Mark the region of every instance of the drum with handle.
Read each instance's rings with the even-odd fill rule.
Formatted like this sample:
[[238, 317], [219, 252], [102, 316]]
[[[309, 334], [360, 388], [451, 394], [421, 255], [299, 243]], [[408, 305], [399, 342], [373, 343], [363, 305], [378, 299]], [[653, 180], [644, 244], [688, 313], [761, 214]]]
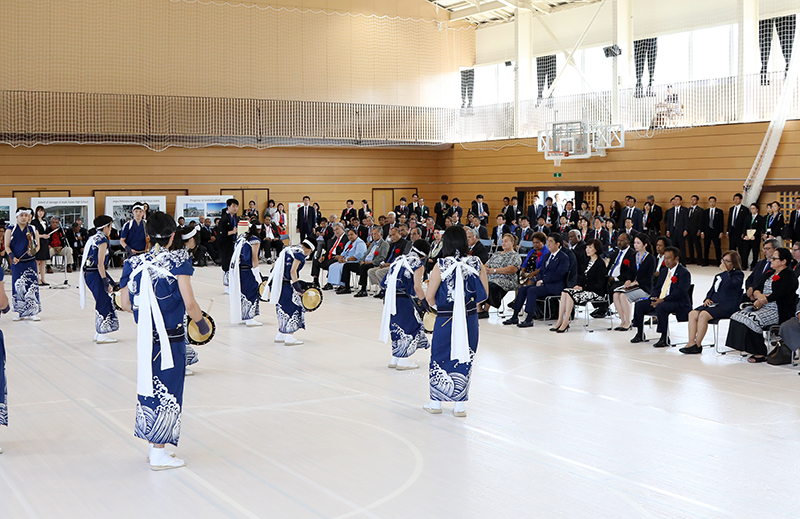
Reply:
[[187, 339], [190, 344], [195, 345], [204, 345], [210, 342], [215, 335], [216, 327], [214, 320], [209, 314], [204, 311], [202, 313], [203, 319], [207, 324], [209, 329], [208, 333], [204, 335], [200, 333], [199, 329], [196, 322], [189, 318], [187, 324]]
[[261, 301], [268, 302], [270, 295], [270, 286], [268, 280], [264, 279], [259, 285], [258, 292], [259, 290], [259, 297]]
[[308, 312], [312, 312], [319, 308], [323, 300], [323, 295], [321, 291], [317, 288], [312, 286], [308, 286], [304, 291], [302, 295], [302, 302], [304, 307]]
[[424, 313], [422, 320], [424, 329], [426, 333], [433, 333], [435, 327], [435, 323], [437, 315], [436, 309], [431, 307], [428, 311]]

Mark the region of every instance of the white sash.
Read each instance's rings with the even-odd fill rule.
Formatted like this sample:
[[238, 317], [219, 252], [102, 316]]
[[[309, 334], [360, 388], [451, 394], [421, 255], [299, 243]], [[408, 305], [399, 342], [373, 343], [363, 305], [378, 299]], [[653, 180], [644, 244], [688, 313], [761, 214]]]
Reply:
[[474, 268], [457, 259], [441, 274], [443, 285], [451, 274], [455, 274], [455, 289], [451, 331], [451, 351], [450, 358], [461, 363], [465, 363], [470, 361], [470, 352], [468, 344], [468, 335], [466, 317], [466, 308], [464, 278], [464, 271], [469, 274], [480, 275]]
[[148, 260], [144, 260], [141, 265], [131, 272], [129, 279], [133, 280], [137, 274], [141, 273], [139, 284], [139, 293], [135, 298], [134, 302], [138, 307], [137, 340], [137, 394], [146, 397], [153, 397], [153, 377], [151, 360], [153, 331], [153, 323], [155, 323], [160, 343], [161, 371], [174, 368], [174, 363], [171, 348], [164, 321], [152, 284], [151, 270], [175, 278], [172, 273]]
[[[86, 261], [88, 252], [93, 244], [98, 241], [98, 233], [102, 235], [102, 230], [98, 230], [97, 233], [90, 237], [84, 248], [81, 261], [79, 281], [80, 303], [81, 310], [86, 308], [86, 288], [84, 274], [84, 265]], [[99, 255], [98, 260], [99, 262]]]
[[243, 322], [242, 316], [240, 272], [240, 258], [242, 249], [245, 243], [249, 246], [247, 239], [242, 234], [237, 240], [230, 265], [229, 288], [229, 293], [230, 323], [235, 324]]
[[283, 275], [285, 267], [285, 260], [289, 247], [284, 247], [278, 257], [268, 278], [269, 284], [271, 282], [269, 304], [277, 304], [279, 300], [283, 283]]
[[401, 255], [391, 264], [389, 272], [386, 275], [386, 288], [379, 340], [385, 343], [389, 343], [390, 333], [390, 319], [392, 315], [396, 315], [396, 285], [400, 272], [405, 268], [411, 271], [411, 266], [406, 255]]

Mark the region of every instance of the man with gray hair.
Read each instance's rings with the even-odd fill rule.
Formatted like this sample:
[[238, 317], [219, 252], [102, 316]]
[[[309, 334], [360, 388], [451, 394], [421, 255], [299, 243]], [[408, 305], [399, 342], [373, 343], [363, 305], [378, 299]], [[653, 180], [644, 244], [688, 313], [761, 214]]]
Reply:
[[384, 239], [388, 241], [389, 233], [390, 229], [394, 228], [396, 224], [396, 212], [390, 211], [386, 217], [386, 222], [383, 226], [382, 233]]
[[[312, 275], [315, 288], [319, 286], [319, 277], [321, 268], [327, 270], [331, 264], [338, 261], [338, 256], [341, 255], [347, 241], [343, 225], [338, 222], [332, 225], [334, 236], [326, 242], [325, 246], [321, 249], [318, 257], [312, 262]], [[329, 283], [326, 283], [322, 290], [330, 290], [334, 287]]]
[[469, 249], [469, 254], [478, 257], [484, 265], [487, 263], [489, 258], [489, 251], [480, 241], [478, 230], [472, 227], [465, 227]]
[[[745, 281], [746, 294], [743, 298], [743, 302], [751, 302], [755, 300], [753, 294], [756, 286], [758, 286], [761, 280], [772, 273], [771, 264], [771, 259], [764, 259], [758, 261], [753, 267], [751, 273]], [[779, 248], [777, 239], [768, 239], [764, 241], [763, 250], [765, 258], [772, 258], [774, 253]]]
[[72, 272], [73, 260], [73, 251], [68, 242], [64, 231], [60, 225], [60, 220], [55, 216], [51, 218], [50, 227], [47, 231], [49, 238], [49, 251], [50, 257], [61, 256], [64, 258], [64, 264], [67, 272]]
[[363, 259], [358, 263], [346, 263], [343, 269], [343, 278], [344, 286], [341, 291], [336, 292], [345, 294], [350, 293], [350, 274], [356, 272], [359, 276], [359, 290], [353, 297], [365, 297], [368, 295], [366, 290], [368, 278], [368, 273], [383, 263], [388, 256], [390, 245], [382, 236], [382, 228], [378, 226], [374, 226], [370, 229], [372, 240]]
[[[408, 253], [411, 248], [411, 243], [401, 238], [400, 233], [396, 227], [389, 230], [389, 251], [386, 259], [375, 268], [369, 269], [368, 274], [369, 280], [374, 287], [379, 287], [383, 278], [389, 270], [391, 263], [399, 257]], [[381, 289], [374, 297], [379, 298], [383, 298], [383, 291]]]
[[569, 243], [569, 248], [575, 255], [579, 269], [583, 269], [588, 263], [585, 250], [586, 244], [582, 238], [581, 231], [573, 228], [569, 233], [568, 239]]

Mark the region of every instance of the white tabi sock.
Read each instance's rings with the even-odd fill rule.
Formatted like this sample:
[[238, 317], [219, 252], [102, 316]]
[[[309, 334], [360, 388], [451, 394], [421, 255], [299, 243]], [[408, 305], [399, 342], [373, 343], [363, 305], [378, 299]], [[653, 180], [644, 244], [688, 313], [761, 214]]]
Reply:
[[466, 408], [465, 406], [465, 402], [455, 402], [454, 405], [454, 412], [465, 412]]
[[432, 409], [441, 409], [441, 401], [431, 400], [429, 404], [427, 405]]
[[275, 342], [284, 342], [286, 336], [283, 334], [279, 332], [276, 336], [275, 338]]
[[392, 356], [389, 366], [392, 367], [396, 367], [398, 363], [398, 357]]

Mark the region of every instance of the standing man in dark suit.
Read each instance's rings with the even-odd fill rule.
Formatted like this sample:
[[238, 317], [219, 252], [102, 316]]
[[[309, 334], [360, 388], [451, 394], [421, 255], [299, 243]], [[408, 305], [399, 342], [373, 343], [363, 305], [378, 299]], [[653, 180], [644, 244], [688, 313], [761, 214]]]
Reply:
[[475, 199], [472, 203], [470, 212], [478, 217], [483, 225], [487, 225], [488, 222], [489, 210], [488, 206], [484, 202], [484, 198], [482, 194], [478, 194]]
[[703, 220], [704, 210], [698, 205], [699, 199], [698, 195], [691, 196], [691, 205], [687, 214], [688, 226], [687, 245], [688, 253], [687, 264], [694, 263], [699, 265], [703, 263], [703, 256], [701, 248], [701, 234], [704, 222]]
[[651, 215], [650, 220], [651, 224], [651, 228], [655, 230], [657, 235], [661, 235], [661, 223], [663, 219], [663, 210], [660, 205], [655, 204], [655, 200], [653, 195], [648, 195], [647, 200], [651, 205]]
[[626, 207], [621, 212], [619, 217], [618, 228], [623, 229], [625, 228], [625, 220], [629, 218], [632, 220], [634, 230], [637, 233], [643, 231], [643, 214], [641, 210], [635, 207], [636, 199], [631, 196], [626, 196]]
[[703, 225], [701, 235], [704, 239], [704, 257], [703, 266], [709, 266], [710, 262], [710, 244], [714, 243], [716, 264], [720, 263], [722, 258], [721, 253], [721, 239], [724, 235], [724, 215], [722, 210], [716, 207], [716, 197], [712, 196], [708, 199], [710, 208], [703, 213]]
[[670, 239], [672, 244], [679, 248], [681, 252], [681, 257], [685, 257], [686, 245], [686, 240], [688, 233], [688, 211], [682, 205], [682, 195], [677, 195], [671, 200], [672, 208], [668, 210], [665, 216], [665, 226], [666, 234]]
[[406, 197], [401, 197], [399, 203], [394, 210], [396, 219], [399, 220], [401, 215], [404, 215], [407, 219], [411, 213], [410, 208], [406, 205], [407, 201]]
[[743, 261], [743, 269], [745, 268], [743, 251], [742, 246], [742, 237], [747, 217], [748, 211], [742, 204], [742, 193], [736, 193], [733, 198], [734, 205], [729, 211], [727, 230], [726, 234], [729, 240], [729, 249], [738, 251], [742, 257]]
[[346, 208], [342, 212], [340, 219], [340, 221], [344, 224], [351, 221], [351, 219], [355, 217], [357, 218], [358, 214], [357, 210], [353, 206], [355, 202], [351, 199], [346, 200]]
[[578, 221], [580, 215], [574, 208], [572, 201], [567, 201], [565, 204], [565, 208], [563, 212], [560, 216], [565, 216], [567, 219], [567, 225], [571, 228], [576, 228]]
[[436, 216], [435, 224], [444, 229], [445, 227], [445, 218], [449, 215], [450, 205], [448, 202], [448, 195], [441, 195], [441, 201], [436, 204], [434, 208], [434, 212]]
[[419, 207], [420, 206], [418, 193], [414, 193], [413, 195], [412, 193], [412, 201], [409, 207], [410, 212], [409, 217], [410, 215], [411, 214], [417, 214], [417, 216], [420, 216], [420, 213], [418, 213]]
[[518, 203], [518, 198], [515, 196], [511, 198], [511, 204], [506, 211], [506, 223], [514, 229], [520, 225], [520, 219], [524, 214], [521, 207]]
[[461, 219], [463, 216], [463, 209], [460, 205], [460, 200], [457, 198], [453, 198], [453, 204], [450, 208], [447, 216], [450, 216], [453, 225], [462, 225]]
[[219, 247], [221, 262], [221, 267], [223, 271], [223, 283], [225, 287], [224, 292], [229, 294], [228, 281], [229, 270], [235, 244], [237, 237], [238, 214], [239, 202], [236, 198], [231, 198], [226, 201], [227, 210], [222, 216], [219, 224], [220, 234]]
[[800, 242], [800, 196], [794, 198], [794, 209], [790, 215], [789, 224], [789, 231], [786, 238], [791, 240], [793, 244]]
[[532, 204], [528, 206], [527, 210], [527, 214], [529, 222], [533, 227], [538, 222], [538, 218], [541, 213], [543, 207], [541, 203], [538, 195], [534, 195]]
[[[759, 257], [762, 241], [762, 232], [765, 228], [764, 219], [759, 213], [759, 205], [754, 203], [750, 205], [750, 214], [746, 217], [745, 222], [740, 239], [740, 245], [742, 265], [744, 271], [749, 264], [752, 268], [759, 261]], [[752, 262], [750, 259], [751, 252], [753, 256]], [[775, 251], [770, 250], [770, 254]], [[770, 260], [765, 262], [769, 264]], [[764, 256], [768, 258], [772, 256]]]
[[545, 225], [549, 228], [556, 228], [559, 224], [559, 211], [553, 203], [553, 199], [551, 197], [547, 197], [545, 201], [545, 205], [540, 212], [540, 216], [543, 216], [545, 219]]
[[314, 208], [310, 206], [310, 196], [303, 196], [303, 206], [299, 207], [297, 213], [297, 231], [300, 235], [300, 240], [301, 242], [308, 238], [313, 243], [315, 241], [314, 234], [314, 230], [317, 224], [316, 217], [316, 212]]
[[692, 303], [690, 295], [691, 275], [687, 269], [680, 262], [680, 251], [675, 247], [666, 247], [664, 254], [664, 263], [659, 272], [658, 281], [654, 283], [652, 297], [637, 302], [634, 307], [633, 325], [637, 328], [637, 333], [630, 343], [639, 343], [645, 340], [643, 329], [645, 315], [655, 314], [658, 321], [657, 331], [662, 335], [654, 347], [669, 347], [668, 316], [675, 313], [680, 323], [688, 320], [688, 315], [692, 308]]
[[497, 225], [492, 229], [491, 239], [498, 248], [502, 245], [502, 236], [507, 233], [511, 233], [511, 229], [507, 222], [506, 216], [503, 214], [497, 215]]

